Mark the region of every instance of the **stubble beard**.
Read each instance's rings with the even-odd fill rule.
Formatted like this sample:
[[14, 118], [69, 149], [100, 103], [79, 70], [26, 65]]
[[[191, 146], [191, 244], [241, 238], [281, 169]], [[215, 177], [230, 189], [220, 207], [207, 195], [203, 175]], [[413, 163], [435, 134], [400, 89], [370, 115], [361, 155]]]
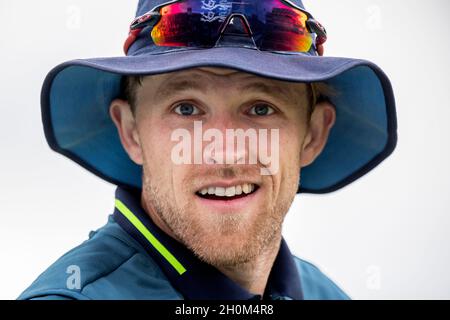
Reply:
[[247, 220], [247, 213], [219, 214], [214, 214], [203, 219], [195, 214], [192, 204], [188, 204], [181, 209], [169, 195], [173, 195], [168, 189], [152, 176], [151, 170], [144, 161], [143, 170], [143, 197], [147, 208], [152, 208], [150, 215], [154, 214], [160, 219], [176, 238], [204, 262], [217, 267], [234, 267], [251, 262], [265, 251], [279, 245], [283, 220], [293, 200], [288, 197], [276, 204], [257, 214], [257, 219]]

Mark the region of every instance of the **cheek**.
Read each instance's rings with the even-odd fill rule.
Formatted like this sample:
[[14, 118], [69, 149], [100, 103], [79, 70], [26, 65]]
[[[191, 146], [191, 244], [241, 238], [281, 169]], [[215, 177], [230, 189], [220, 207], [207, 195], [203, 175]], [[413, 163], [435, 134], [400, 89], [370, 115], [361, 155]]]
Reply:
[[163, 126], [155, 125], [155, 123], [149, 123], [146, 125], [141, 127], [141, 129], [139, 133], [141, 142], [141, 146], [147, 160], [154, 159], [161, 165], [169, 164], [170, 160], [170, 152], [171, 148], [170, 143], [170, 133], [165, 131], [168, 130]]
[[298, 126], [293, 124], [280, 130], [280, 162], [296, 163], [298, 166], [302, 146], [304, 138], [304, 130]]
[[297, 190], [297, 186], [300, 169], [300, 162], [301, 146], [303, 142], [303, 134], [300, 128], [294, 125], [285, 127], [284, 129], [280, 131], [280, 168], [281, 190], [286, 191], [293, 189]]
[[[171, 150], [170, 130], [161, 122], [146, 120], [139, 122], [139, 136], [144, 157], [144, 164], [149, 172], [150, 176], [159, 183], [164, 182], [164, 186], [168, 184], [168, 180], [172, 171]], [[163, 188], [162, 184], [160, 187]]]
[[141, 121], [139, 133], [144, 157], [144, 163], [147, 172], [145, 174], [152, 180], [152, 184], [157, 184], [159, 189], [164, 191], [167, 195], [178, 195], [176, 198], [185, 193], [185, 190], [182, 190], [185, 184], [180, 183], [188, 173], [189, 165], [180, 165], [175, 163], [172, 158], [172, 152], [174, 148], [179, 142], [170, 140], [174, 129], [166, 121]]

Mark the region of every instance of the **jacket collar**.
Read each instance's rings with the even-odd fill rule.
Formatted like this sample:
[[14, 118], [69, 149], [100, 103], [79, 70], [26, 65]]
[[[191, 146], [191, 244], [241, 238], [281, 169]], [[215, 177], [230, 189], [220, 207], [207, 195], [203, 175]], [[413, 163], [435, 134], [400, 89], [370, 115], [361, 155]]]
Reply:
[[[237, 300], [262, 299], [259, 295], [252, 294], [234, 282], [212, 266], [200, 260], [185, 246], [169, 236], [156, 226], [140, 205], [141, 190], [122, 187], [117, 187], [116, 194], [114, 219], [126, 232], [143, 246], [146, 251], [157, 263], [173, 286], [187, 299]], [[303, 298], [298, 271], [295, 262], [283, 238], [280, 248], [269, 277], [263, 299], [291, 299], [298, 300]]]

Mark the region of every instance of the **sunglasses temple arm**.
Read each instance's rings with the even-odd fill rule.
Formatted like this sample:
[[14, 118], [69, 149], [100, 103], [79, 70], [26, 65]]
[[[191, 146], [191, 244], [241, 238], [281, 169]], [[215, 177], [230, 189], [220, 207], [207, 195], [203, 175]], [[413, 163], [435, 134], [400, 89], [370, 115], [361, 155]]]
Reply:
[[124, 49], [125, 54], [127, 54], [128, 50], [137, 38], [140, 33], [144, 28], [148, 26], [152, 26], [156, 24], [160, 17], [160, 14], [156, 11], [151, 11], [135, 19], [132, 23], [130, 27], [129, 35], [124, 44], [123, 51]]
[[130, 32], [124, 44], [123, 48], [125, 55], [126, 55], [130, 47], [135, 41], [142, 30], [143, 29], [136, 29], [128, 31]]

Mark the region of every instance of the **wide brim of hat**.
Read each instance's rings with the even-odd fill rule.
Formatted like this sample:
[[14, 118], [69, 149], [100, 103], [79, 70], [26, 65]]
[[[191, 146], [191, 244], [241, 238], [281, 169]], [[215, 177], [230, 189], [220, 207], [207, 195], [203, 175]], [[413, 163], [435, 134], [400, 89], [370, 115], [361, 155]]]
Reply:
[[41, 100], [42, 116], [46, 139], [53, 150], [64, 155], [100, 177], [115, 184], [141, 187], [142, 168], [131, 161], [122, 146], [116, 129], [109, 115], [109, 103], [120, 94], [120, 83], [122, 75], [151, 75], [204, 66], [225, 67], [280, 80], [300, 82], [326, 82], [338, 93], [329, 99], [336, 108], [337, 117], [324, 150], [314, 162], [301, 170], [301, 181], [298, 192], [313, 193], [327, 193], [342, 188], [370, 171], [392, 153], [397, 143], [397, 128], [394, 96], [389, 79], [379, 67], [369, 61], [356, 59], [265, 52], [244, 48], [223, 47], [210, 49], [180, 50], [163, 54], [72, 60], [59, 65], [49, 72], [43, 84]]

